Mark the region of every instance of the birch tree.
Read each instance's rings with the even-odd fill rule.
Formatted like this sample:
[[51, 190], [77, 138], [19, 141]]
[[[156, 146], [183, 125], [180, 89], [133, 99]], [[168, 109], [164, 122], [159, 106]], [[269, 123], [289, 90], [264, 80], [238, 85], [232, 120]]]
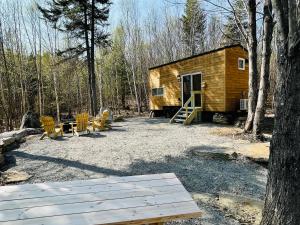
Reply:
[[270, 69], [271, 47], [272, 42], [273, 30], [274, 25], [272, 11], [272, 5], [271, 0], [264, 0], [263, 30], [262, 53], [261, 61], [260, 76], [259, 88], [258, 97], [255, 113], [253, 124], [253, 134], [256, 138], [260, 138], [262, 131], [262, 125], [265, 113], [266, 102], [267, 98], [267, 94], [269, 89]]

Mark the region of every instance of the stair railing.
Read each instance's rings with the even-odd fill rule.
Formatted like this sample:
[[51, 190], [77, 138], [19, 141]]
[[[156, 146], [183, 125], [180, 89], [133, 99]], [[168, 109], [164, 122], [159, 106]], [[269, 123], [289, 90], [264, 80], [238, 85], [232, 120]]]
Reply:
[[191, 95], [191, 96], [186, 102], [183, 107], [185, 109], [186, 117], [187, 119], [188, 116], [188, 112], [190, 102], [192, 107], [193, 107], [193, 111], [195, 109], [194, 94]]

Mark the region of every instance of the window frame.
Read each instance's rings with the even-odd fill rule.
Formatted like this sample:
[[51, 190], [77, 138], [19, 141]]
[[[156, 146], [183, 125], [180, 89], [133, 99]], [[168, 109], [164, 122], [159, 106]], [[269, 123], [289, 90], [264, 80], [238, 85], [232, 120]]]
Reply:
[[[238, 61], [238, 69], [241, 70], [245, 70], [246, 62], [245, 58], [240, 58], [239, 56]], [[240, 63], [242, 60], [243, 64], [243, 67], [240, 67]]]
[[[156, 88], [152, 88], [151, 91], [151, 95], [155, 97], [160, 97], [164, 96], [164, 87], [160, 87]], [[161, 94], [158, 94], [158, 91], [159, 89], [163, 91], [162, 92]], [[154, 91], [155, 89], [156, 93], [154, 95]]]

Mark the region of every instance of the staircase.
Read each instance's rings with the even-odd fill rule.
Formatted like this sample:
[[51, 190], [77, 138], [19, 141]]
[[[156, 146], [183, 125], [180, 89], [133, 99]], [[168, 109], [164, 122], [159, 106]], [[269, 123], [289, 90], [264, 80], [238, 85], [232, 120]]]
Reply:
[[189, 125], [194, 119], [197, 115], [198, 109], [190, 107], [186, 108], [182, 107], [173, 117], [170, 121], [170, 123], [180, 123], [184, 125]]
[[[193, 91], [191, 96], [173, 117], [170, 121], [170, 123], [182, 123], [183, 125], [187, 125], [191, 124], [193, 120], [197, 117], [197, 113], [203, 109], [203, 101], [201, 100], [201, 107], [195, 107], [195, 94], [199, 94], [198, 93], [202, 94], [202, 92], [200, 91]], [[200, 98], [203, 99], [202, 97]]]

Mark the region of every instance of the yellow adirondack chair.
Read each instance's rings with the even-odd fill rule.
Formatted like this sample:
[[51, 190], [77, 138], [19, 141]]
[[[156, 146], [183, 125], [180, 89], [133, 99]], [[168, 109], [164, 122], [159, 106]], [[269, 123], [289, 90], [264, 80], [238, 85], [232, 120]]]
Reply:
[[79, 135], [78, 131], [79, 132], [83, 132], [86, 131], [89, 135], [90, 131], [88, 128], [89, 122], [89, 120], [88, 122], [89, 117], [88, 113], [80, 113], [82, 114], [77, 114], [76, 117], [76, 127], [74, 126], [75, 124], [71, 123], [73, 136], [75, 133], [78, 137]]
[[40, 119], [41, 124], [42, 122], [42, 127], [45, 131], [40, 139], [41, 140], [46, 136], [48, 136], [50, 139], [53, 135], [54, 139], [55, 137], [56, 139], [59, 134], [62, 136], [63, 136], [63, 131], [62, 124], [58, 125], [61, 127], [57, 128], [56, 129], [54, 118], [50, 116], [41, 116]]
[[96, 128], [100, 130], [101, 131], [109, 129], [111, 129], [111, 126], [108, 124], [107, 124], [109, 116], [109, 111], [105, 110], [106, 111], [103, 111], [101, 118], [95, 119], [94, 119], [92, 123], [93, 130], [94, 132]]

